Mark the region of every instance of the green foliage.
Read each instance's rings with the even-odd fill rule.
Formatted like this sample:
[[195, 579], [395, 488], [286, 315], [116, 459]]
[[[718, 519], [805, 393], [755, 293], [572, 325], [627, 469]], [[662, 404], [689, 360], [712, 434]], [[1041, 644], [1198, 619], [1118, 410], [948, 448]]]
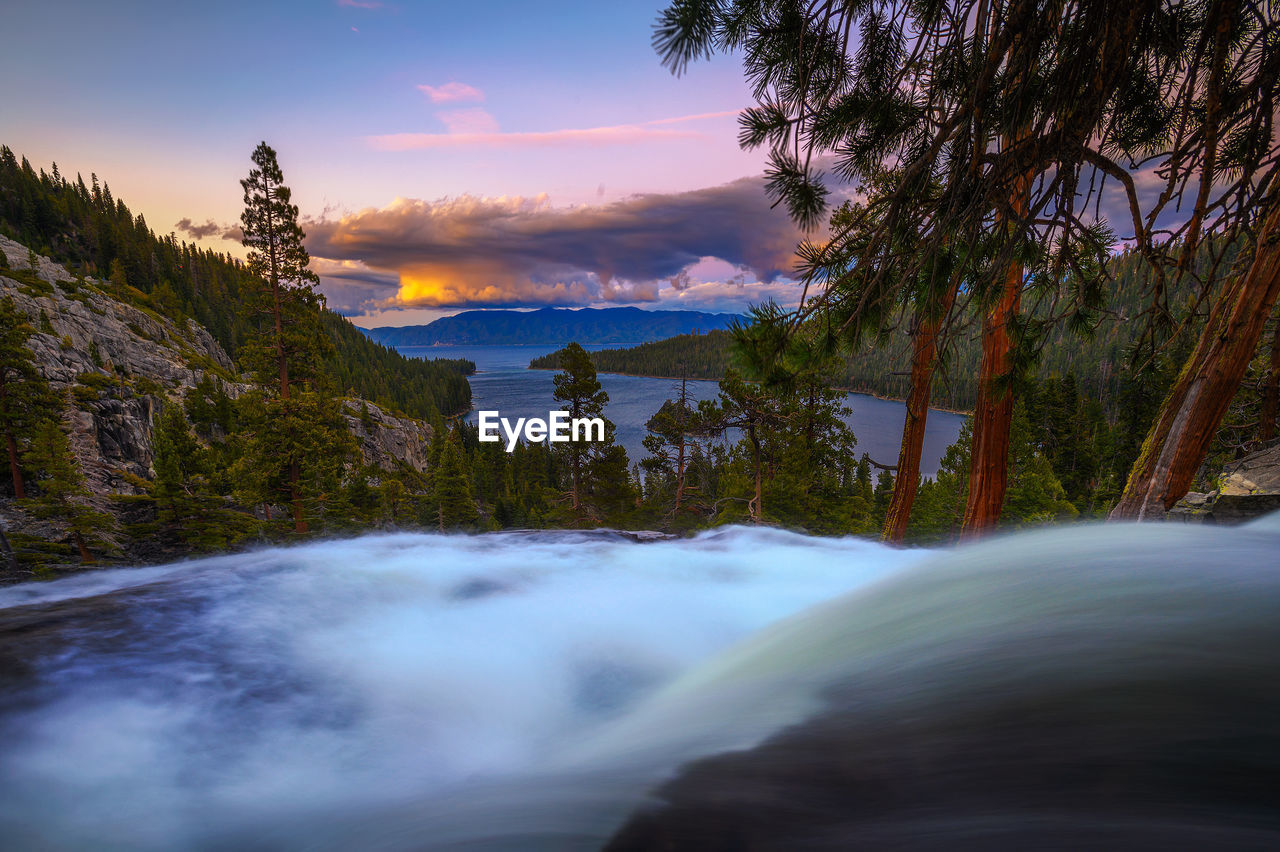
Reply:
[[79, 548], [82, 563], [94, 561], [91, 551], [108, 548], [116, 520], [109, 514], [92, 507], [90, 493], [72, 455], [67, 437], [58, 423], [48, 418], [37, 425], [26, 452], [26, 463], [35, 474], [36, 495], [22, 502], [35, 517], [52, 520], [64, 525]]
[[[156, 316], [165, 316], [183, 326], [188, 315], [202, 325], [233, 358], [239, 358], [242, 342], [256, 334], [256, 318], [235, 309], [259, 285], [257, 276], [237, 258], [177, 240], [173, 234], [158, 236], [120, 200], [114, 199], [105, 184], [58, 178], [23, 167], [10, 148], [0, 145], [0, 231], [82, 274], [106, 276], [105, 292]], [[334, 346], [319, 368], [319, 379], [352, 396], [361, 396], [415, 417], [429, 418], [433, 411], [456, 415], [470, 407], [470, 389], [465, 377], [474, 365], [406, 358], [373, 342], [343, 318], [318, 308], [320, 332]], [[54, 286], [25, 270], [7, 270], [4, 275], [19, 281], [32, 296], [53, 296]], [[53, 328], [42, 323], [40, 331], [53, 334]], [[67, 338], [64, 349], [75, 346]]]
[[624, 449], [615, 444], [615, 425], [602, 416], [609, 396], [602, 388], [588, 353], [576, 342], [561, 350], [560, 371], [553, 378], [553, 398], [562, 404], [572, 420], [587, 418], [599, 418], [604, 421], [604, 441], [569, 441], [555, 446], [552, 452], [562, 458], [570, 474], [568, 494], [569, 504], [564, 523], [595, 522], [617, 517], [626, 510], [634, 497], [628, 472], [629, 465]]
[[432, 478], [433, 495], [439, 529], [444, 531], [473, 528], [478, 516], [467, 478], [467, 474], [459, 444], [459, 439], [456, 435], [445, 440], [442, 453]]
[[151, 488], [164, 538], [171, 544], [199, 552], [223, 549], [243, 541], [258, 531], [259, 523], [250, 515], [232, 510], [213, 489], [211, 453], [195, 439], [179, 406], [169, 403], [158, 420], [153, 434], [155, 478]]
[[35, 364], [33, 356], [25, 343], [34, 331], [10, 298], [0, 299], [0, 438], [8, 455], [12, 493], [18, 495], [23, 493], [21, 458], [39, 426], [57, 406], [57, 401]]
[[[1104, 401], [1107, 416], [1116, 414], [1119, 398], [1146, 383], [1136, 382], [1133, 372], [1147, 362], [1146, 353], [1137, 353], [1143, 326], [1138, 320], [1145, 310], [1142, 293], [1149, 285], [1149, 275], [1136, 255], [1125, 251], [1109, 260], [1108, 311], [1085, 337], [1062, 324], [1046, 322], [1052, 312], [1048, 302], [1037, 302], [1030, 315], [1036, 322], [1035, 350], [1031, 374], [1041, 379], [1073, 373], [1077, 378], [1079, 394]], [[733, 336], [730, 331], [713, 331], [705, 334], [683, 335], [630, 348], [598, 350], [589, 354], [598, 371], [660, 377], [678, 377], [687, 363], [689, 378], [720, 379], [734, 363]], [[906, 398], [912, 342], [904, 326], [896, 325], [882, 335], [865, 336], [835, 370], [833, 384], [850, 391], [897, 399]], [[970, 308], [953, 319], [948, 342], [932, 388], [932, 405], [951, 410], [972, 409], [978, 390], [977, 376], [980, 357], [979, 323]], [[1188, 327], [1173, 342], [1177, 348], [1192, 340], [1199, 326], [1193, 312], [1197, 291], [1184, 282], [1168, 297], [1176, 318], [1188, 320]], [[531, 361], [531, 368], [548, 368], [559, 356], [557, 352]]]
[[358, 451], [338, 407], [328, 398], [316, 392], [296, 390], [287, 401], [259, 390], [241, 397], [235, 418], [241, 429], [234, 436], [239, 456], [229, 470], [237, 498], [247, 505], [291, 505], [296, 496], [305, 522], [323, 522], [326, 505], [341, 494], [345, 465], [354, 459]]

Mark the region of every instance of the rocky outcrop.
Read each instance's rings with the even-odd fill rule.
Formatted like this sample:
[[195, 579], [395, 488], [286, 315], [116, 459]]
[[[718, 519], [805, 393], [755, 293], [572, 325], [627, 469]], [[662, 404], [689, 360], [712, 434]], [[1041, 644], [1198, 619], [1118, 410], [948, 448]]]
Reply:
[[1236, 523], [1248, 520], [1280, 509], [1280, 441], [1242, 458], [1226, 466], [1218, 479], [1218, 487], [1214, 492], [1191, 492], [1168, 513], [1169, 519], [1196, 522]]
[[183, 326], [142, 306], [132, 305], [108, 295], [109, 283], [74, 277], [63, 267], [37, 255], [34, 266], [27, 248], [0, 236], [0, 246], [16, 276], [0, 271], [0, 297], [9, 297], [37, 331], [26, 342], [52, 389], [68, 400], [72, 447], [94, 493], [139, 493], [130, 477], [149, 478], [152, 474], [152, 425], [165, 400], [179, 400], [208, 373], [215, 373], [234, 396], [240, 391], [231, 359], [204, 328], [190, 320]]
[[[237, 373], [232, 359], [206, 329], [191, 319], [182, 325], [143, 306], [113, 297], [111, 283], [75, 277], [63, 267], [2, 236], [0, 247], [13, 273], [0, 268], [0, 298], [11, 298], [36, 331], [26, 342], [51, 387], [68, 401], [65, 417], [74, 452], [91, 489], [96, 495], [142, 493], [137, 481], [154, 477], [152, 427], [166, 402], [181, 402], [188, 391], [210, 374], [233, 399], [250, 389]], [[365, 463], [390, 472], [407, 466], [419, 472], [427, 470], [432, 427], [422, 421], [396, 416], [373, 404], [351, 399], [344, 402], [344, 415], [360, 445]]]
[[432, 428], [425, 422], [405, 417], [398, 417], [373, 404], [357, 400], [344, 400], [343, 415], [360, 446], [365, 464], [390, 472], [407, 466], [420, 473], [428, 470]]

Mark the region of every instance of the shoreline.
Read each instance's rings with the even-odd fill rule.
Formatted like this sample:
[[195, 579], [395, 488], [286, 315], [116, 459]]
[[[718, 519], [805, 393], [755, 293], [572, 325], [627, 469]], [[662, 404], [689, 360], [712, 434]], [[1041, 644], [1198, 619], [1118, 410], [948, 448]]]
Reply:
[[[905, 399], [882, 395], [867, 391], [853, 389], [836, 385], [835, 389], [851, 394], [870, 397], [878, 400], [901, 403], [905, 404]], [[680, 381], [682, 377], [600, 370], [600, 374], [676, 381]], [[973, 411], [947, 408], [935, 405], [930, 405], [929, 410], [964, 416], [971, 416]], [[696, 382], [718, 382], [720, 379], [700, 378], [686, 378], [685, 381]], [[554, 370], [558, 368], [550, 367], [536, 367], [530, 366], [525, 369], [536, 370]]]

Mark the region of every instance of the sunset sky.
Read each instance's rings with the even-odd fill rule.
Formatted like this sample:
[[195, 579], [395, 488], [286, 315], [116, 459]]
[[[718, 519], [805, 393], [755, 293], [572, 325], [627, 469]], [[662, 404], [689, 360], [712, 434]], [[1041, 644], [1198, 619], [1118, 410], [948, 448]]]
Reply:
[[401, 325], [472, 307], [624, 304], [738, 311], [767, 297], [793, 302], [797, 288], [785, 279], [798, 234], [780, 211], [771, 210], [759, 177], [764, 154], [738, 150], [736, 113], [752, 103], [736, 56], [698, 63], [681, 79], [662, 69], [650, 45], [651, 27], [663, 1], [430, 3], [330, 0], [284, 3], [53, 2], [6, 8], [6, 46], [0, 53], [0, 71], [9, 82], [0, 119], [0, 141], [45, 169], [55, 160], [65, 175], [95, 172], [155, 230], [239, 254], [240, 185], [259, 140], [274, 146], [308, 232], [308, 245], [331, 305], [365, 325]]

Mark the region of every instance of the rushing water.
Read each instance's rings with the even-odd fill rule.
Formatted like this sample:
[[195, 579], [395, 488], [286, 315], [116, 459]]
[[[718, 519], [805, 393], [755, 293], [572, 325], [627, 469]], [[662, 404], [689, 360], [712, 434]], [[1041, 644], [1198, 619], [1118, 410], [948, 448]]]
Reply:
[[[147, 568], [108, 571], [0, 590], [0, 849], [595, 849], [626, 824], [616, 849], [704, 849], [707, 837], [757, 839], [749, 849], [848, 849], [859, 836], [869, 848], [1069, 848], [1100, 844], [1116, 848], [1178, 847], [1276, 848], [1280, 810], [1280, 516], [1242, 528], [1079, 526], [1004, 538], [950, 552], [902, 551], [872, 543], [736, 528], [676, 541], [639, 544], [609, 533], [503, 533], [478, 536], [380, 535]], [[688, 761], [720, 755], [684, 774]]]
[[[548, 411], [558, 407], [552, 396], [554, 371], [526, 369], [531, 359], [555, 350], [558, 346], [504, 345], [500, 346], [458, 346], [402, 347], [398, 350], [410, 357], [441, 358], [466, 358], [476, 362], [478, 371], [471, 379], [474, 406], [468, 421], [475, 423], [478, 409], [496, 410], [506, 417], [546, 417]], [[633, 462], [645, 457], [641, 442], [645, 434], [645, 423], [676, 390], [676, 383], [670, 380], [601, 373], [600, 380], [610, 399], [605, 413], [617, 427], [617, 439]], [[856, 434], [858, 454], [865, 452], [882, 464], [896, 464], [906, 410], [902, 403], [861, 394], [848, 394], [846, 403], [852, 412], [846, 420]], [[957, 439], [964, 416], [935, 409], [929, 413], [921, 462], [922, 476], [934, 476], [945, 449]], [[688, 386], [695, 399], [711, 399], [717, 395], [717, 383], [710, 381], [692, 381]], [[589, 352], [608, 347], [601, 345], [587, 345]]]

